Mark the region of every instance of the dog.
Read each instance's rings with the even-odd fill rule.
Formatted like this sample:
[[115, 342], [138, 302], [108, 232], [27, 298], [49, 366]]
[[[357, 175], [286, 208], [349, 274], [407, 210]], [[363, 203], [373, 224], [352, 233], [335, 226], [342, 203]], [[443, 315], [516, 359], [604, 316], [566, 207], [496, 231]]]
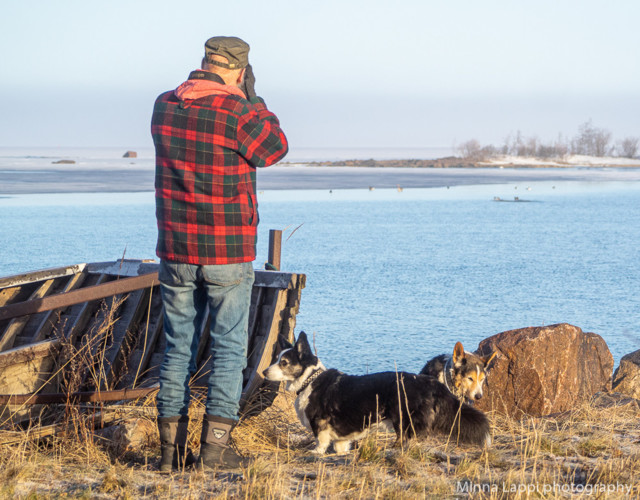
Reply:
[[399, 444], [403, 439], [435, 432], [453, 436], [456, 440], [488, 447], [491, 443], [489, 422], [484, 413], [466, 404], [461, 403], [445, 386], [433, 377], [400, 372], [383, 372], [359, 376], [349, 375], [334, 369], [326, 369], [322, 363], [312, 352], [305, 333], [301, 331], [294, 346], [281, 338], [282, 349], [276, 362], [264, 371], [265, 379], [272, 381], [285, 381], [287, 391], [296, 391], [295, 409], [300, 422], [312, 432], [316, 440], [315, 454], [323, 455], [332, 442], [336, 453], [343, 454], [350, 450], [351, 441], [363, 438], [372, 425], [380, 424], [395, 431]]
[[461, 342], [457, 342], [454, 347], [453, 355], [442, 354], [431, 359], [421, 370], [420, 374], [434, 377], [443, 384], [457, 397], [468, 403], [481, 399], [483, 395], [483, 388], [487, 374], [486, 369], [496, 355], [497, 351], [487, 356], [483, 357], [470, 353], [465, 352]]

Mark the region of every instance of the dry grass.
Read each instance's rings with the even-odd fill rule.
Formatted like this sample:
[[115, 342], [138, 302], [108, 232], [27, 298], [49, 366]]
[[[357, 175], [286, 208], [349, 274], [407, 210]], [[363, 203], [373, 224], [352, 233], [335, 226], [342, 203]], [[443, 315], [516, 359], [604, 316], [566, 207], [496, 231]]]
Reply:
[[[447, 444], [446, 436], [434, 436], [405, 443], [403, 448], [395, 447], [395, 435], [374, 431], [345, 456], [329, 455], [319, 458], [312, 455], [313, 437], [300, 425], [294, 412], [292, 395], [281, 393], [267, 410], [242, 420], [233, 434], [239, 451], [254, 458], [252, 465], [241, 474], [218, 474], [193, 471], [170, 475], [158, 474], [159, 445], [154, 427], [156, 405], [152, 397], [121, 409], [122, 415], [146, 424], [147, 438], [131, 448], [112, 442], [109, 435], [99, 431], [101, 421], [114, 410], [96, 405], [52, 405], [44, 410], [32, 429], [12, 428], [11, 444], [0, 444], [0, 498], [54, 498], [155, 499], [235, 498], [256, 499], [284, 498], [403, 499], [455, 497], [491, 499], [514, 498], [607, 498], [640, 497], [640, 411], [635, 404], [602, 408], [589, 403], [556, 417], [515, 420], [491, 413], [494, 445], [488, 449]], [[95, 343], [75, 349], [68, 345], [61, 356], [61, 371], [57, 373], [69, 393], [78, 387], [77, 373], [89, 373], [94, 387], [104, 384], [104, 376], [98, 368], [102, 349], [94, 347], [101, 341], [104, 346], [114, 319], [107, 315]], [[195, 396], [191, 410], [189, 444], [197, 451], [203, 402]], [[38, 437], [39, 425], [56, 423], [56, 432], [46, 437]], [[3, 421], [0, 443], [7, 443], [8, 418]]]
[[[235, 432], [236, 445], [242, 452], [256, 458], [243, 475], [203, 473], [196, 471], [164, 476], [156, 472], [159, 451], [157, 440], [138, 450], [118, 453], [103, 440], [94, 438], [90, 420], [76, 412], [74, 424], [67, 433], [44, 442], [32, 439], [26, 434], [18, 444], [2, 447], [0, 453], [0, 497], [5, 498], [298, 498], [386, 498], [393, 499], [438, 498], [449, 496], [495, 499], [502, 498], [622, 498], [624, 494], [640, 496], [640, 411], [634, 406], [599, 408], [587, 404], [569, 413], [552, 418], [531, 418], [517, 421], [495, 414], [491, 415], [495, 445], [486, 451], [473, 447], [447, 445], [441, 435], [412, 441], [402, 449], [394, 447], [395, 435], [374, 432], [346, 456], [328, 455], [320, 459], [310, 454], [312, 438], [297, 422], [290, 395], [280, 394], [267, 410], [240, 423]], [[193, 418], [190, 443], [197, 446], [199, 432], [199, 418]], [[143, 406], [129, 409], [134, 414], [153, 421], [152, 412]], [[194, 415], [201, 413], [196, 401]], [[566, 493], [573, 483], [573, 496]]]

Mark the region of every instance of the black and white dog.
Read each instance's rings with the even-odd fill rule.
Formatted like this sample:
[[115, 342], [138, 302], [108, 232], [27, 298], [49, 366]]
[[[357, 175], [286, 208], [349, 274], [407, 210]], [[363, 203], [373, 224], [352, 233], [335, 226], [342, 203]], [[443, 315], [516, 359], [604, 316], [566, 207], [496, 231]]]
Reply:
[[351, 441], [362, 438], [370, 426], [379, 423], [393, 428], [399, 440], [435, 432], [450, 435], [456, 440], [486, 446], [491, 444], [489, 423], [484, 413], [466, 404], [462, 404], [445, 386], [432, 377], [401, 372], [384, 372], [358, 376], [348, 375], [334, 369], [326, 369], [312, 352], [305, 333], [301, 332], [294, 346], [284, 340], [282, 344], [283, 349], [276, 362], [263, 372], [268, 381], [287, 381], [286, 390], [296, 392], [295, 408], [300, 422], [313, 433], [317, 441], [315, 453], [324, 454], [332, 441], [337, 454], [346, 453], [349, 449]]

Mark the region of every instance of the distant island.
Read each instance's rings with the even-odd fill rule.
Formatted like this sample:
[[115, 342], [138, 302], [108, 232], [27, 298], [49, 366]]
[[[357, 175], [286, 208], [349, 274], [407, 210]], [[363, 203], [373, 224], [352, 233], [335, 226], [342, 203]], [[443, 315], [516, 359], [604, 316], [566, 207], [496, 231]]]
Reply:
[[358, 159], [331, 161], [297, 162], [285, 162], [281, 165], [303, 164], [313, 166], [433, 168], [552, 168], [575, 167], [623, 167], [640, 168], [640, 137], [628, 137], [614, 142], [612, 135], [607, 129], [595, 127], [589, 119], [580, 126], [576, 135], [570, 139], [566, 139], [560, 133], [555, 141], [545, 142], [536, 137], [524, 137], [519, 131], [514, 135], [509, 135], [501, 146], [483, 145], [475, 139], [468, 140], [454, 148], [458, 155], [435, 159], [394, 159], [388, 160]]
[[640, 159], [616, 157], [602, 157], [583, 155], [570, 155], [554, 158], [542, 158], [533, 156], [495, 155], [488, 158], [467, 158], [454, 156], [435, 159], [391, 159], [387, 160], [365, 159], [358, 159], [331, 161], [295, 162], [282, 162], [278, 165], [293, 165], [341, 167], [411, 168], [556, 168], [579, 167], [620, 168], [624, 167], [633, 168], [640, 168]]
[[365, 159], [357, 159], [333, 161], [291, 162], [281, 162], [280, 165], [298, 165], [303, 164], [306, 166], [331, 166], [354, 167], [385, 167], [408, 168], [431, 168], [468, 167], [473, 165], [463, 159], [455, 157], [447, 157], [438, 159], [397, 159], [387, 160]]

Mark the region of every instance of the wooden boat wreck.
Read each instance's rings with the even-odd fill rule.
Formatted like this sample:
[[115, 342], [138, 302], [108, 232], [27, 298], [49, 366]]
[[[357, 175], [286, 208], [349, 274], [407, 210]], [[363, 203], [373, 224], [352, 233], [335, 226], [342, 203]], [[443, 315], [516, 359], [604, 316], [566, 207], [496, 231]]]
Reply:
[[[158, 280], [158, 264], [153, 261], [124, 260], [115, 262], [81, 264], [0, 278], [0, 425], [28, 420], [41, 405], [98, 402], [119, 402], [151, 395], [157, 390], [159, 369], [165, 346], [162, 321], [163, 309]], [[292, 340], [301, 294], [306, 278], [304, 274], [257, 270], [251, 299], [248, 357], [241, 403], [241, 412], [256, 411], [256, 402], [271, 384], [263, 380], [262, 372], [278, 354], [278, 336]], [[205, 395], [210, 362], [208, 326], [208, 315], [201, 327], [197, 372], [192, 379], [193, 393]]]

